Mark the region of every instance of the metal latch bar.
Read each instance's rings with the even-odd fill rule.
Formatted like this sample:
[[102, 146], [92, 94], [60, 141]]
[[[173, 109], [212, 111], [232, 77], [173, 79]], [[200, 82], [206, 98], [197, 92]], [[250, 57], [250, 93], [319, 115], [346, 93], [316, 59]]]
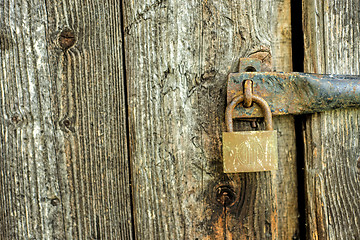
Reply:
[[[243, 81], [249, 79], [253, 81], [253, 93], [260, 96], [266, 100], [269, 105], [273, 115], [298, 114], [302, 114], [326, 111], [327, 110], [352, 107], [360, 106], [360, 76], [348, 75], [325, 75], [293, 72], [291, 73], [267, 72], [241, 72], [229, 74], [228, 78], [227, 93], [227, 103], [229, 104], [234, 97], [239, 94], [243, 94]], [[259, 107], [255, 106], [250, 108], [245, 108], [241, 105], [235, 108], [233, 115], [234, 118], [246, 118], [261, 117], [262, 113]]]

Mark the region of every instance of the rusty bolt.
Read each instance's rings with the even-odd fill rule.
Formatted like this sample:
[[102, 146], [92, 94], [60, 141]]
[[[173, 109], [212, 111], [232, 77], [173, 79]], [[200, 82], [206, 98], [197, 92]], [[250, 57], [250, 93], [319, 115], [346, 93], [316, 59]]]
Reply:
[[66, 50], [67, 49], [71, 47], [75, 44], [76, 40], [75, 35], [73, 31], [68, 29], [64, 29], [60, 34], [59, 39], [59, 43], [62, 48]]

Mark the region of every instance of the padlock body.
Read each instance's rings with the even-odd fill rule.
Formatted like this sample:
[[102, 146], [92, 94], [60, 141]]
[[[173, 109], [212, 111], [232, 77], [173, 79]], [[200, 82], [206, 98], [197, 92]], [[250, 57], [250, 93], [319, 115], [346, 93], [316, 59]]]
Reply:
[[277, 130], [273, 130], [271, 131], [253, 131], [231, 132], [223, 132], [223, 150], [224, 172], [227, 173], [252, 172], [276, 170], [278, 167]]

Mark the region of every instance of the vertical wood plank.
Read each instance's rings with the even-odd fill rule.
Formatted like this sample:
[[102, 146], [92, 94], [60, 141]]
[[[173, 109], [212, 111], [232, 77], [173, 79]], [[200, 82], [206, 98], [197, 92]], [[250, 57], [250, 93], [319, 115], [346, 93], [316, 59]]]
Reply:
[[[305, 173], [308, 239], [357, 239], [360, 235], [359, 225], [360, 211], [360, 185], [359, 172], [360, 146], [359, 142], [360, 130], [360, 109], [344, 109], [309, 115], [306, 119], [304, 127], [305, 155]], [[354, 0], [338, 1], [303, 0], [304, 13], [305, 63], [305, 71], [310, 72], [336, 74], [360, 74], [359, 56], [360, 52], [358, 41], [360, 35], [359, 28], [360, 14], [359, 1]]]
[[[224, 121], [226, 78], [228, 73], [237, 71], [238, 59], [242, 57], [256, 57], [262, 59], [264, 64], [268, 64], [269, 70], [291, 71], [291, 52], [290, 1], [176, 1], [144, 1], [123, 1], [126, 51], [126, 69], [128, 86], [131, 153], [134, 197], [135, 231], [138, 239], [240, 239], [246, 237], [253, 239], [283, 239], [296, 238], [298, 229], [297, 192], [294, 122], [292, 117], [275, 118], [276, 126], [279, 132], [280, 170], [272, 173], [236, 174], [222, 174], [221, 133], [225, 130]], [[221, 186], [228, 186], [233, 193], [231, 197], [239, 201], [231, 207], [225, 207], [217, 194]], [[239, 124], [238, 129], [244, 129], [243, 124]]]
[[132, 231], [130, 201], [130, 191], [126, 137], [126, 119], [122, 62], [121, 9], [118, 1], [55, 1], [1, 1], [0, 6], [0, 130], [0, 239], [132, 239]]

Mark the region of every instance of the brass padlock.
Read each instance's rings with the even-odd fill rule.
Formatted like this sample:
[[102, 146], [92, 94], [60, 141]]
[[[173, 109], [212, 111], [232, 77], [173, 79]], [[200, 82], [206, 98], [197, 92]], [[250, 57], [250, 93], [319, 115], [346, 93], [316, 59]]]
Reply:
[[266, 101], [259, 96], [253, 95], [251, 100], [260, 106], [263, 112], [266, 126], [266, 131], [251, 131], [233, 132], [233, 111], [236, 106], [245, 100], [245, 96], [241, 95], [235, 97], [229, 104], [226, 109], [226, 118], [227, 132], [223, 132], [223, 149], [224, 173], [251, 172], [276, 170], [278, 167], [277, 133], [277, 131], [273, 130], [272, 117], [271, 111]]

